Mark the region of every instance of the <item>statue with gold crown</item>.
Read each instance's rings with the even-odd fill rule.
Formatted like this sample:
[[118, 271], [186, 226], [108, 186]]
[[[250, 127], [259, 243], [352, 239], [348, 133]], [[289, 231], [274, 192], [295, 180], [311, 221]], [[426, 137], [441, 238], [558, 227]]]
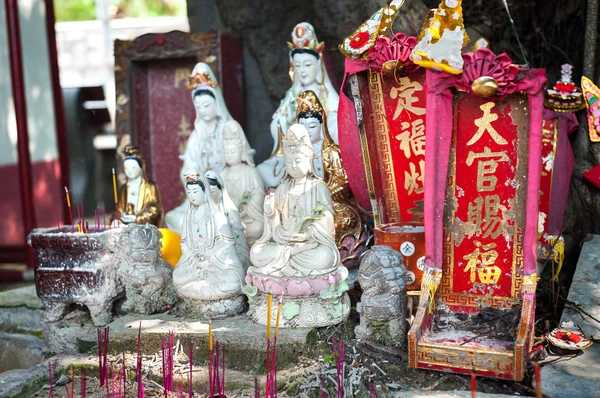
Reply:
[[250, 252], [251, 266], [246, 277], [245, 293], [249, 296], [251, 318], [264, 325], [268, 293], [285, 297], [281, 327], [318, 327], [332, 325], [342, 321], [349, 315], [349, 300], [345, 291], [349, 288], [345, 280], [348, 274], [347, 269], [341, 265], [339, 252], [335, 242], [335, 230], [334, 211], [328, 186], [314, 172], [313, 147], [308, 130], [302, 124], [293, 124], [287, 131], [283, 145], [285, 174], [275, 192], [266, 196], [264, 205], [265, 223], [263, 236], [255, 243]]
[[[334, 142], [338, 143], [337, 124], [337, 113], [339, 97], [328, 76], [323, 58], [324, 42], [319, 43], [312, 25], [306, 22], [302, 22], [295, 27], [292, 33], [292, 41], [287, 43], [290, 50], [290, 67], [292, 79], [292, 86], [286, 93], [273, 117], [270, 128], [274, 143], [273, 151], [271, 157], [257, 167], [262, 177], [266, 187], [277, 187], [284, 173], [285, 168], [281, 150], [283, 134], [296, 119], [296, 97], [304, 91], [310, 90], [316, 93], [325, 110], [329, 116], [328, 128]], [[315, 169], [316, 175], [323, 177], [322, 170]]]
[[180, 297], [184, 300], [186, 314], [193, 317], [214, 318], [237, 314], [244, 310], [245, 302], [241, 291], [245, 272], [237, 251], [235, 237], [226, 216], [211, 196], [210, 184], [204, 175], [199, 173], [197, 169], [188, 169], [184, 174], [189, 205], [183, 221], [181, 245], [182, 254], [173, 272], [173, 282]]
[[235, 120], [226, 123], [223, 132], [223, 147], [226, 163], [225, 169], [220, 173], [231, 199], [239, 211], [245, 228], [245, 233], [249, 247], [261, 237], [264, 229], [263, 208], [265, 193], [265, 187], [261, 177], [254, 164], [247, 150], [248, 144], [243, 129]]
[[[219, 172], [225, 167], [225, 158], [223, 152], [222, 132], [227, 121], [233, 120], [227, 109], [222, 92], [210, 67], [205, 63], [199, 62], [194, 68], [189, 78], [188, 88], [191, 92], [191, 97], [196, 113], [193, 132], [189, 136], [185, 151], [180, 158], [183, 162], [181, 178], [185, 186], [183, 171], [193, 168], [203, 173], [209, 170], [215, 170]], [[165, 222], [168, 228], [180, 233], [181, 231], [183, 218], [189, 206], [187, 199], [183, 204], [167, 213]], [[249, 158], [253, 158], [254, 152], [248, 145]]]
[[[127, 178], [127, 182], [118, 190], [118, 196], [119, 222], [126, 224], [136, 223], [139, 224], [152, 224], [160, 228], [163, 221], [163, 210], [159, 191], [156, 184], [148, 179], [145, 169], [145, 160], [139, 148], [130, 145], [125, 148], [124, 153], [125, 157], [124, 164], [124, 168]], [[117, 223], [116, 219], [113, 223]]]
[[[316, 94], [309, 90], [300, 94], [297, 98], [297, 122], [303, 125], [309, 132], [314, 151], [319, 154], [313, 159], [314, 169], [322, 169], [323, 178], [331, 194], [334, 211], [335, 235], [337, 247], [339, 248], [342, 263], [350, 269], [357, 269], [359, 265], [359, 255], [367, 249], [367, 243], [372, 235], [363, 224], [356, 201], [349, 186], [346, 172], [343, 166], [340, 148], [334, 141], [328, 130], [327, 113], [321, 104]], [[357, 275], [350, 279], [355, 280]]]

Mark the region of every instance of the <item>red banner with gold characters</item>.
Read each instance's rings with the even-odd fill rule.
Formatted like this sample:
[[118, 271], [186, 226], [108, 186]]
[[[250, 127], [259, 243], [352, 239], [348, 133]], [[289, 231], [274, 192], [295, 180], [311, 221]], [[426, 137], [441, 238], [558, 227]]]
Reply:
[[364, 132], [365, 142], [360, 143], [367, 147], [368, 159], [364, 159], [371, 173], [370, 194], [373, 204], [376, 225], [398, 222], [422, 221], [425, 160], [425, 120], [426, 104], [425, 71], [421, 69], [406, 76], [395, 76], [383, 75], [371, 70], [359, 75], [359, 94], [365, 106]]
[[441, 291], [446, 304], [474, 310], [483, 301], [496, 307], [507, 307], [518, 299], [518, 293], [522, 277], [522, 233], [524, 226], [524, 210], [519, 208], [525, 202], [527, 181], [528, 130], [529, 124], [527, 95], [514, 94], [503, 100], [492, 101], [472, 95], [462, 93], [455, 95], [453, 139], [449, 165], [446, 205], [449, 210], [445, 224], [444, 266]]

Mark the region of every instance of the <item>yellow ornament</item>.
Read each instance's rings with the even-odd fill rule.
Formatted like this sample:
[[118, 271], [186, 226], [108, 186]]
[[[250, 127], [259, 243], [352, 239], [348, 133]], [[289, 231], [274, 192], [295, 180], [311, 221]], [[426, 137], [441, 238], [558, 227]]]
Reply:
[[159, 230], [162, 234], [162, 238], [161, 240], [162, 246], [161, 250], [163, 258], [170, 264], [175, 267], [178, 261], [182, 254], [180, 242], [181, 242], [181, 238], [179, 234], [171, 230], [164, 228], [159, 228]]
[[413, 50], [411, 58], [414, 63], [424, 68], [440, 71], [452, 74], [458, 74], [462, 73], [463, 62], [461, 52], [470, 42], [463, 23], [462, 0], [442, 0], [438, 8], [430, 11], [426, 18], [417, 44]]

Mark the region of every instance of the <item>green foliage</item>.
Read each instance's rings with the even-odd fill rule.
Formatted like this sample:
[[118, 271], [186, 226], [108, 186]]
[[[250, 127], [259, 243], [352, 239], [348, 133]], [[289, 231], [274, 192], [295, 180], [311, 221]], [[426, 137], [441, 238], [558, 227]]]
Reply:
[[[109, 0], [109, 12], [113, 18], [122, 18], [129, 17], [133, 18], [152, 17], [175, 16], [187, 16], [187, 11], [186, 0]], [[96, 9], [95, 0], [55, 0], [54, 5], [56, 18], [56, 22], [96, 20]]]
[[54, 0], [55, 17], [57, 22], [70, 21], [83, 21], [96, 19], [95, 0]]

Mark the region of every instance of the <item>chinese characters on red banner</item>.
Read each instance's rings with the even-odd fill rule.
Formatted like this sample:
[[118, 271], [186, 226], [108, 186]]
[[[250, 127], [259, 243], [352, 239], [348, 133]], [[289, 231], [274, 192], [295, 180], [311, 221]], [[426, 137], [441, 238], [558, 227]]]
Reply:
[[453, 291], [459, 293], [491, 294], [506, 297], [511, 295], [515, 214], [513, 214], [517, 186], [516, 177], [518, 126], [513, 123], [510, 101], [493, 102], [466, 94], [457, 104], [455, 131], [455, 190], [454, 227], [460, 237], [455, 240], [454, 254]]

